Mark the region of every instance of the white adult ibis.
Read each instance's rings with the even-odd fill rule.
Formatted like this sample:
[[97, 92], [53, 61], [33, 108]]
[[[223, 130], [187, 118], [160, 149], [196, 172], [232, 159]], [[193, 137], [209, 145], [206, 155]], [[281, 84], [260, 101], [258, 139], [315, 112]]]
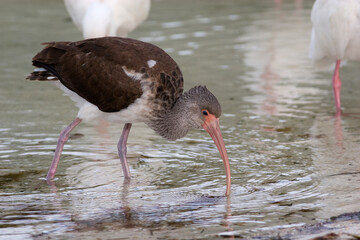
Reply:
[[132, 31], [147, 18], [150, 8], [150, 0], [64, 0], [68, 12], [72, 20], [75, 24], [83, 33], [84, 39], [108, 36], [115, 36], [126, 37], [128, 33]]
[[313, 26], [310, 47], [310, 58], [313, 59], [318, 67], [329, 67], [335, 63], [335, 68], [332, 81], [335, 100], [336, 111], [336, 115], [339, 116], [342, 114], [341, 109], [340, 94], [341, 86], [341, 80], [339, 75], [340, 71], [340, 62], [343, 60], [360, 60], [360, 0], [316, 0], [312, 8], [311, 19]]
[[130, 173], [126, 157], [126, 146], [128, 135], [133, 122], [143, 122], [164, 138], [174, 140], [185, 136], [189, 130], [203, 128], [210, 134], [218, 149], [225, 165], [226, 177], [226, 196], [230, 194], [230, 168], [227, 153], [219, 126], [219, 118], [221, 114], [221, 107], [215, 96], [204, 86], [195, 86], [183, 94], [183, 79], [181, 71], [174, 60], [161, 49], [151, 44], [131, 39], [115, 37], [105, 37], [73, 42], [53, 42], [45, 43], [46, 47], [33, 58], [33, 65], [37, 67], [27, 78], [31, 80], [50, 81], [55, 81], [60, 84], [61, 89], [75, 101], [80, 109], [74, 121], [61, 132], [52, 163], [47, 175], [47, 180], [53, 180], [63, 147], [68, 139], [70, 131], [82, 121], [90, 121], [100, 118], [125, 124], [121, 137], [118, 143], [118, 152], [125, 178], [130, 179]]

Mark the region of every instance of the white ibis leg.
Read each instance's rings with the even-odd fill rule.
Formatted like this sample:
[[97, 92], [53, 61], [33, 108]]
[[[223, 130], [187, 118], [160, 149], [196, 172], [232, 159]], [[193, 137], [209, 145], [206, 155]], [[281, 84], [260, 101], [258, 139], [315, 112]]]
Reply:
[[335, 101], [336, 109], [336, 115], [339, 116], [341, 115], [341, 102], [340, 97], [341, 83], [342, 85], [341, 80], [339, 75], [340, 67], [340, 60], [337, 60], [336, 62], [336, 66], [334, 71], [333, 80], [333, 88]]
[[71, 123], [63, 130], [62, 131], [59, 137], [55, 153], [53, 160], [47, 175], [46, 180], [51, 180], [54, 178], [55, 174], [59, 161], [64, 145], [67, 141], [69, 137], [70, 133], [82, 120], [83, 119], [77, 118]]
[[132, 125], [131, 123], [126, 123], [124, 126], [123, 131], [118, 143], [118, 152], [122, 167], [125, 179], [129, 180], [131, 177], [129, 167], [127, 161], [126, 155], [127, 151], [127, 146], [126, 148], [128, 136]]

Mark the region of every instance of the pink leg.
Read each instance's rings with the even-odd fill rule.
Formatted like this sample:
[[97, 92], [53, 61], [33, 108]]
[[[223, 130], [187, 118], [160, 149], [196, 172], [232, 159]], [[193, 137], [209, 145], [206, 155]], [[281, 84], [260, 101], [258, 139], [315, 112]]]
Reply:
[[64, 145], [67, 141], [69, 137], [69, 135], [72, 129], [76, 127], [82, 120], [83, 119], [77, 118], [73, 121], [73, 122], [66, 127], [61, 133], [59, 137], [55, 153], [53, 160], [47, 175], [46, 180], [51, 180], [54, 178], [55, 174], [59, 161]]
[[336, 115], [339, 116], [341, 115], [341, 107], [340, 96], [341, 84], [341, 80], [339, 74], [340, 68], [340, 64], [341, 60], [337, 60], [336, 63], [336, 65], [333, 77], [333, 88], [335, 101], [336, 109]]
[[119, 157], [121, 162], [124, 175], [125, 179], [130, 180], [131, 177], [129, 168], [126, 157], [127, 150], [126, 147], [128, 137], [132, 124], [130, 123], [126, 123], [123, 129], [123, 130], [122, 134], [118, 143], [118, 151]]

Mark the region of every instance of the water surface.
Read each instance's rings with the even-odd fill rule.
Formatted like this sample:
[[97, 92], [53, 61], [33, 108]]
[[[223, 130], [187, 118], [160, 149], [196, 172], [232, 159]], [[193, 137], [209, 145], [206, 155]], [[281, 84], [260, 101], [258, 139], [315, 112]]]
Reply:
[[[0, 77], [0, 238], [7, 239], [86, 238], [183, 239], [263, 236], [270, 231], [312, 223], [346, 212], [360, 211], [357, 204], [360, 200], [359, 121], [354, 118], [335, 119], [330, 72], [317, 73], [307, 57], [311, 26], [309, 19], [312, 1], [284, 1], [281, 6], [272, 1], [253, 0], [231, 1], [180, 1], [173, 0], [153, 1], [149, 19], [129, 36], [153, 43], [166, 50], [178, 63], [183, 71], [186, 89], [199, 84], [205, 85], [218, 97], [223, 109], [221, 127], [229, 155], [232, 174], [232, 195], [228, 198], [223, 197], [225, 190], [225, 172], [217, 149], [205, 131], [194, 131], [174, 143], [161, 138], [143, 124], [135, 124], [130, 133], [128, 148], [129, 162], [133, 178], [130, 184], [123, 184], [123, 177], [116, 147], [123, 126], [114, 124], [106, 128], [88, 124], [79, 125], [66, 145], [57, 171], [55, 185], [49, 186], [43, 181], [51, 161], [59, 133], [76, 116], [77, 110], [73, 102], [51, 83], [29, 82], [24, 79], [31, 70], [31, 58], [41, 47], [41, 42], [61, 40], [81, 40], [81, 35], [69, 19], [62, 1], [36, 0], [4, 0], [0, 12], [1, 46]], [[343, 80], [342, 101], [345, 113], [359, 112], [360, 83], [357, 79], [360, 69], [351, 61], [341, 71]]]

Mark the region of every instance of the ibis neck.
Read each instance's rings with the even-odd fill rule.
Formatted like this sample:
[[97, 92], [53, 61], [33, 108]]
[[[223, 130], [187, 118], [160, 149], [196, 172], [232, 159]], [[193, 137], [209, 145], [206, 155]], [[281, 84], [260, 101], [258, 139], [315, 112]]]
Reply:
[[189, 130], [194, 129], [201, 128], [201, 126], [197, 126], [190, 113], [191, 105], [186, 99], [185, 94], [181, 95], [172, 108], [163, 112], [152, 121], [149, 125], [153, 130], [163, 137], [170, 140], [175, 140], [183, 137], [187, 134]]

